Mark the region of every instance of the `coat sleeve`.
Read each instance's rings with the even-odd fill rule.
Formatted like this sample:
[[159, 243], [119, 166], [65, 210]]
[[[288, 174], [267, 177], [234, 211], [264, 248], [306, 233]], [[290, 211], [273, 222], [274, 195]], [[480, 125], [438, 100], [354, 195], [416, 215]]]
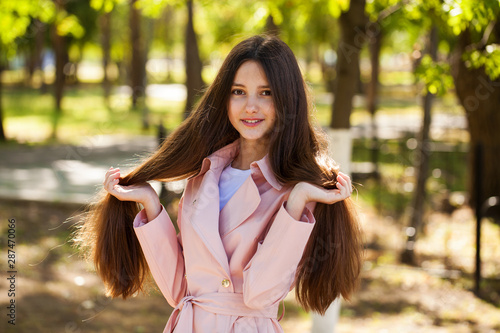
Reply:
[[[180, 240], [180, 232], [178, 237], [173, 224], [164, 207], [163, 206], [161, 212], [154, 220], [147, 222], [146, 212], [143, 210], [137, 215], [134, 221], [134, 229], [137, 236], [153, 277], [160, 290], [171, 306], [175, 307], [186, 294], [187, 285], [185, 277], [185, 268], [182, 247]], [[180, 223], [182, 206], [182, 198], [179, 204], [179, 212], [178, 221]]]
[[315, 219], [312, 213], [312, 206], [306, 207], [300, 221], [296, 220], [289, 215], [285, 208], [286, 202], [281, 205], [263, 242], [258, 244], [257, 251], [243, 271], [243, 295], [245, 304], [251, 308], [262, 308], [269, 307], [277, 303], [287, 295], [294, 281], [296, 270], [315, 223]]

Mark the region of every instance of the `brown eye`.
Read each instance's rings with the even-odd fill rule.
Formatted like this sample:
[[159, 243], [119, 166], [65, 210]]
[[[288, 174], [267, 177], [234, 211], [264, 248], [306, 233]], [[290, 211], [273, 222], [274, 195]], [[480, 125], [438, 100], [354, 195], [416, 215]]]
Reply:
[[244, 94], [243, 90], [239, 89], [233, 89], [231, 93], [235, 95], [244, 95]]
[[272, 94], [271, 95], [271, 90], [266, 90], [261, 93], [265, 96], [271, 96]]

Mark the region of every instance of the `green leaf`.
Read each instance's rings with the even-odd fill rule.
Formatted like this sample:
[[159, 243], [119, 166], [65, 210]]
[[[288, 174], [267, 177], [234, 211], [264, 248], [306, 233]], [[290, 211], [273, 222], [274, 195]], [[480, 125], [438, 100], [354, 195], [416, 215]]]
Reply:
[[453, 85], [453, 80], [450, 74], [450, 69], [449, 64], [445, 63], [434, 62], [430, 56], [431, 55], [425, 55], [422, 59], [420, 64], [415, 71], [416, 77], [419, 82], [423, 83], [425, 87], [422, 93], [425, 94], [428, 92], [440, 96], [444, 95]]
[[80, 38], [84, 35], [85, 31], [83, 27], [80, 24], [77, 17], [73, 15], [68, 15], [63, 18], [58, 22], [57, 27], [57, 33], [62, 36], [65, 36], [70, 34], [74, 36], [76, 38]]

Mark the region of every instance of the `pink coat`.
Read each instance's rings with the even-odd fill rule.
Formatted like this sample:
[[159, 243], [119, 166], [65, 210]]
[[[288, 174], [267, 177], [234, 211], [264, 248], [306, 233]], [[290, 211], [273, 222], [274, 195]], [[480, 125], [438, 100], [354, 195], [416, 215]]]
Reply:
[[267, 156], [251, 164], [251, 175], [238, 190], [219, 213], [218, 183], [221, 172], [237, 155], [240, 141], [236, 141], [204, 159], [199, 174], [189, 179], [179, 204], [178, 223], [180, 231], [178, 236], [164, 207], [157, 218], [147, 223], [145, 212], [140, 212], [134, 222], [135, 230], [155, 281], [170, 305], [175, 308], [163, 332], [214, 332], [218, 333], [233, 332], [283, 332], [277, 318], [279, 303], [294, 285], [295, 272], [315, 222], [312, 212], [314, 205], [307, 205], [300, 222], [294, 219], [285, 210], [286, 200], [291, 190], [289, 186], [284, 187], [275, 178], [271, 170]]

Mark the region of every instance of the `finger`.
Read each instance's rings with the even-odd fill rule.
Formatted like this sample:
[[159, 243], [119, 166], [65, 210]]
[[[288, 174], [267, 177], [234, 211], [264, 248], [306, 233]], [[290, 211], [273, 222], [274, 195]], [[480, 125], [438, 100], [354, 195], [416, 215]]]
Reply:
[[108, 175], [104, 182], [104, 186], [109, 192], [114, 186], [114, 185], [118, 184], [120, 178], [120, 174], [119, 170], [118, 170]]
[[107, 187], [109, 183], [113, 178], [113, 173], [111, 170], [107, 172], [104, 179], [103, 184], [104, 187]]
[[341, 177], [347, 179], [345, 178], [349, 178], [350, 177], [346, 174], [340, 171], [339, 171], [338, 175], [341, 176]]
[[113, 181], [111, 181], [110, 185], [112, 190], [115, 190], [116, 189], [116, 185], [120, 184], [119, 183], [119, 178], [114, 179]]
[[342, 184], [345, 188], [346, 187], [348, 186], [348, 182], [347, 181], [342, 175], [338, 175], [337, 178], [338, 183]]
[[118, 169], [113, 169], [115, 170], [108, 171], [108, 173], [106, 175], [106, 179], [109, 180], [115, 179], [120, 177], [120, 170]]
[[341, 186], [341, 192], [343, 199], [344, 199], [348, 198], [351, 194], [351, 192], [349, 188], [349, 187], [342, 185]]
[[349, 176], [341, 172], [339, 172], [339, 181], [345, 186], [349, 193], [352, 193], [353, 189], [351, 179]]
[[114, 179], [108, 186], [107, 191], [111, 194], [115, 196], [117, 196], [124, 191], [123, 187], [120, 185], [119, 184], [119, 179]]
[[329, 197], [329, 202], [327, 203], [332, 204], [343, 200], [346, 198], [345, 189], [340, 185], [339, 189], [334, 190], [330, 190]]
[[348, 177], [347, 174], [344, 178], [345, 182], [345, 186], [349, 193], [352, 191], [352, 185], [350, 177]]
[[115, 180], [110, 177], [107, 177], [105, 180], [105, 181], [103, 185], [105, 190], [109, 192], [113, 189], [112, 188], [111, 183]]
[[105, 174], [104, 180], [105, 178], [104, 182], [112, 175], [117, 173], [118, 171], [118, 174], [120, 170], [118, 168], [116, 169], [110, 168]]
[[343, 185], [339, 182], [337, 185], [337, 186], [339, 190], [340, 195], [343, 197], [345, 196], [346, 190], [345, 186]]

